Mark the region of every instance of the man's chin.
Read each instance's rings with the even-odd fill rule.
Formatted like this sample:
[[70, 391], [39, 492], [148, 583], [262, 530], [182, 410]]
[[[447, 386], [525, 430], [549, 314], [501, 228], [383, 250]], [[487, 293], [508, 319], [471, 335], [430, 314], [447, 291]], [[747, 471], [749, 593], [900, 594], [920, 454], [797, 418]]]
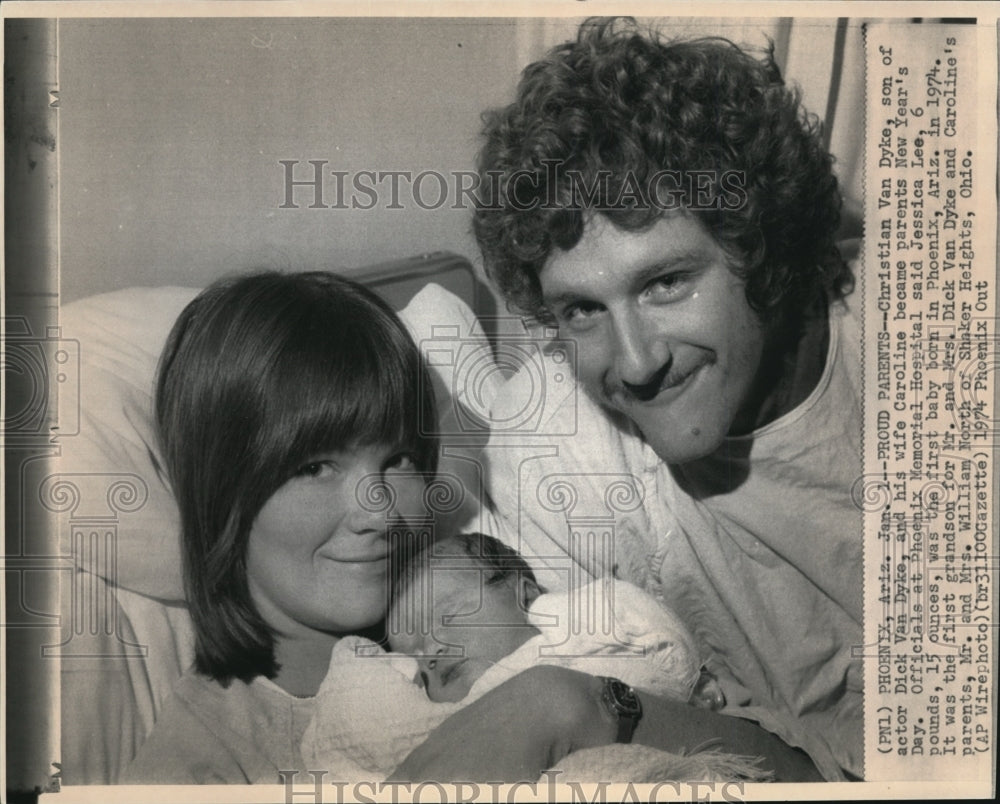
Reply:
[[[644, 440], [666, 464], [679, 465], [703, 458], [713, 453], [722, 443], [727, 433], [723, 430], [710, 433], [699, 427], [690, 427], [684, 434], [678, 434], [675, 426], [669, 425], [665, 427], [659, 422], [651, 420], [644, 423], [603, 396], [590, 395], [604, 410], [611, 421], [624, 431], [633, 433], [638, 432]], [[664, 430], [670, 431], [664, 435]]]
[[713, 453], [720, 445], [724, 436], [714, 438], [692, 427], [693, 432], [676, 436], [648, 433], [640, 427], [644, 439], [660, 459], [670, 465], [681, 465], [701, 459]]

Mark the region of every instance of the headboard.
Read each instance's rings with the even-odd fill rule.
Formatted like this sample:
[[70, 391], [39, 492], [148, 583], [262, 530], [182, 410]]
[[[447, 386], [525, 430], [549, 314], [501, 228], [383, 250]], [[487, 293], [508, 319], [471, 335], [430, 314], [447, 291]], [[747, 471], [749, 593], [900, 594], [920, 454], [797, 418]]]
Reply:
[[396, 310], [402, 310], [417, 292], [431, 281], [465, 301], [480, 320], [496, 315], [496, 300], [489, 288], [481, 282], [468, 259], [450, 252], [438, 251], [371, 265], [351, 272], [350, 277], [375, 290]]

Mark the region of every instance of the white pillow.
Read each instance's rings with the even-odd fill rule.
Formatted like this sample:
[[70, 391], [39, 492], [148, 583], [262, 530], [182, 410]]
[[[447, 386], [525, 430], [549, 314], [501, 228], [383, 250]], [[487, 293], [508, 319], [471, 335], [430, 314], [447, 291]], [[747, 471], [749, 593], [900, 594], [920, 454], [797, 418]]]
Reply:
[[79, 434], [59, 436], [61, 451], [58, 463], [60, 480], [75, 498], [75, 504], [60, 513], [59, 539], [66, 540], [79, 530], [74, 524], [89, 517], [105, 519], [112, 526], [114, 556], [106, 544], [97, 553], [73, 537], [73, 544], [64, 544], [64, 553], [72, 551], [77, 566], [119, 585], [167, 601], [183, 601], [178, 534], [178, 513], [164, 477], [154, 468], [159, 459], [152, 419], [152, 396], [156, 365], [164, 342], [180, 311], [199, 293], [197, 289], [166, 287], [162, 288], [133, 288], [80, 300], [63, 307], [60, 312], [61, 337], [79, 342]]

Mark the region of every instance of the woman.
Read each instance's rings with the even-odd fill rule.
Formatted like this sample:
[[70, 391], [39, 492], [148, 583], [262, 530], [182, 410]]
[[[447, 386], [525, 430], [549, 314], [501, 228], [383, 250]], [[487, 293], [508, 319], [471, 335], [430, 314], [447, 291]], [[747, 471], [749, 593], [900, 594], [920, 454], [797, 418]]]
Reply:
[[[180, 680], [124, 781], [161, 784], [279, 782], [278, 770], [303, 770], [299, 746], [334, 645], [342, 635], [367, 632], [376, 638], [387, 608], [392, 547], [387, 522], [422, 512], [422, 491], [437, 462], [437, 442], [419, 430], [419, 411], [434, 411], [433, 393], [417, 349], [400, 320], [383, 302], [359, 285], [328, 273], [263, 273], [217, 282], [191, 302], [176, 322], [160, 360], [155, 400], [157, 426], [165, 463], [181, 514], [186, 593], [196, 635], [195, 664]], [[396, 778], [529, 780], [573, 749], [614, 742], [618, 727], [602, 703], [602, 683], [588, 675], [544, 666], [520, 674], [449, 719], [397, 769]], [[808, 772], [781, 742], [751, 724], [644, 697], [645, 714], [634, 739], [674, 750], [722, 737], [726, 747], [766, 756], [779, 773], [795, 779]]]
[[[147, 783], [278, 781], [276, 770], [299, 767], [298, 742], [311, 714], [310, 701], [326, 671], [332, 646], [341, 634], [363, 632], [381, 622], [387, 605], [388, 515], [411, 513], [419, 506], [425, 479], [436, 467], [437, 443], [419, 432], [417, 411], [433, 408], [433, 395], [418, 352], [402, 323], [383, 302], [359, 285], [328, 273], [263, 273], [219, 282], [202, 293], [182, 312], [169, 337], [159, 366], [155, 400], [157, 432], [181, 518], [186, 593], [196, 636], [194, 667], [183, 677], [126, 776]], [[380, 497], [396, 500], [390, 512]]]

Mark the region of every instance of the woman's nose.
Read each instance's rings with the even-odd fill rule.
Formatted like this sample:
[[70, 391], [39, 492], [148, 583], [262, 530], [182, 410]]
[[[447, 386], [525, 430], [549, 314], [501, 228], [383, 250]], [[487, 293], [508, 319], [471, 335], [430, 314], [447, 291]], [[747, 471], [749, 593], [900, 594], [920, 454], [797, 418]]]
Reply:
[[347, 501], [350, 510], [349, 523], [351, 529], [357, 532], [372, 530], [385, 531], [387, 518], [392, 515], [396, 500], [396, 494], [391, 484], [387, 483], [378, 464], [356, 466], [352, 486], [354, 499]]
[[658, 384], [657, 379], [669, 366], [672, 356], [667, 337], [647, 317], [633, 311], [627, 311], [614, 320], [615, 342], [614, 360], [617, 379], [628, 388], [639, 388], [653, 383]]
[[425, 480], [422, 474], [416, 471], [384, 471], [376, 464], [359, 470], [354, 486], [355, 498], [352, 502], [351, 526], [356, 530], [372, 529], [385, 530], [387, 520], [392, 519], [410, 520], [423, 514], [422, 502]]
[[356, 533], [372, 532], [376, 531], [384, 533], [387, 529], [387, 519], [390, 515], [390, 509], [377, 499], [382, 493], [359, 488], [356, 499], [351, 506], [348, 523], [350, 530]]

